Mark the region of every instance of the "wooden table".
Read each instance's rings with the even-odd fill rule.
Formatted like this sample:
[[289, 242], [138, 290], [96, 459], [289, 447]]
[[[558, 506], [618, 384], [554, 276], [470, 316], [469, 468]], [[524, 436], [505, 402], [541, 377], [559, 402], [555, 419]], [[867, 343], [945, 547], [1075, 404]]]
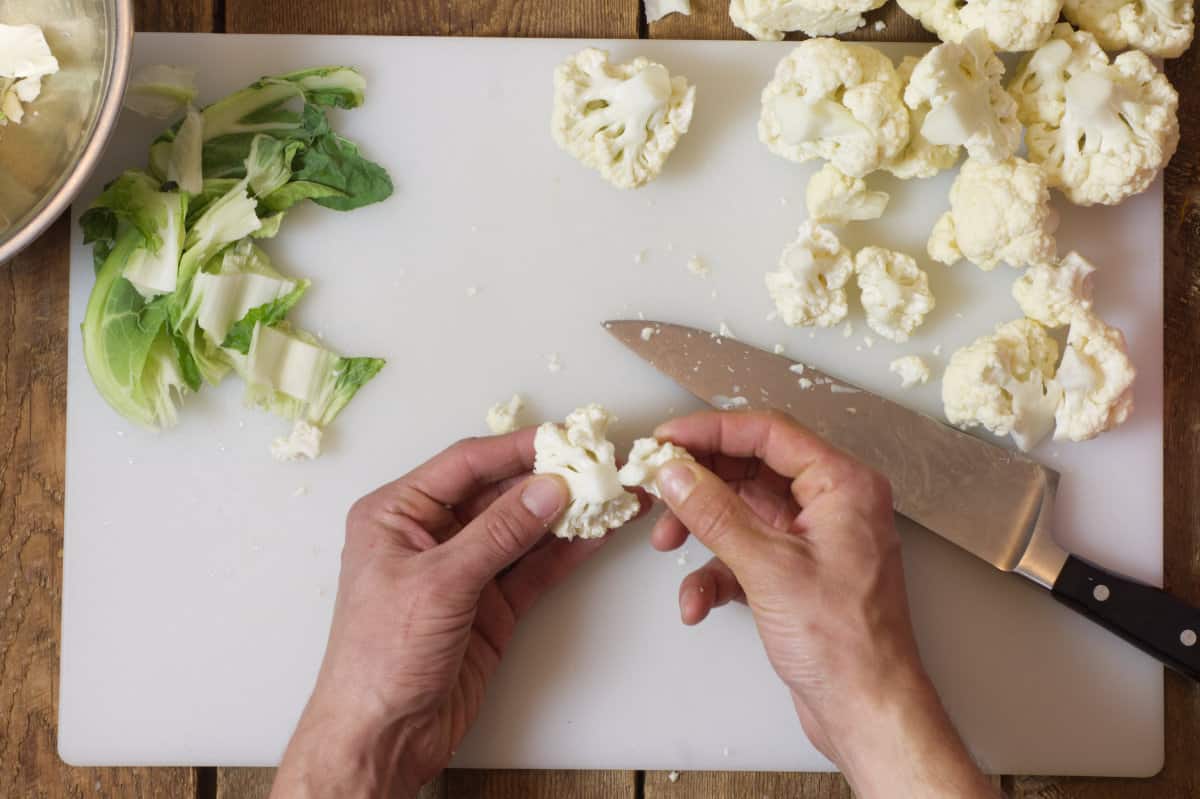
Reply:
[[[67, 336], [67, 319], [68, 219], [66, 215], [28, 251], [0, 270], [0, 797], [180, 797], [248, 799], [267, 795], [271, 770], [216, 768], [70, 768], [58, 760], [55, 743], [63, 517]], [[727, 20], [727, 0], [693, 0], [697, 12], [648, 26], [635, 0], [136, 0], [138, 30], [255, 33], [456, 35], [636, 38], [744, 38]], [[1200, 45], [1166, 67], [1181, 96], [1182, 144], [1166, 173], [1166, 274], [1165, 581], [1169, 591], [1200, 604], [1200, 356], [1200, 275], [1192, 265], [1200, 254], [1200, 130]], [[496, 772], [453, 771], [425, 789], [427, 799], [471, 797], [630, 799], [637, 797], [849, 797], [851, 793], [841, 776], [818, 774], [685, 773], [675, 784], [662, 772]], [[1023, 776], [996, 777], [1012, 797], [1183, 799], [1200, 795], [1200, 688], [1170, 673], [1166, 683], [1167, 756], [1165, 770], [1152, 780], [1054, 779]], [[927, 40], [931, 38], [892, 3], [870, 17], [888, 23], [882, 34], [864, 27], [860, 39]]]

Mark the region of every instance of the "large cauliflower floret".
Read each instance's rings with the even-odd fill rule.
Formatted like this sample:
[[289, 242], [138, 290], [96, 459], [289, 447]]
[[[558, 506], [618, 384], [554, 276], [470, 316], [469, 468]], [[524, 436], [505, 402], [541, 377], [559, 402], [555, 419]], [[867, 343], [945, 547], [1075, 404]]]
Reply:
[[1055, 440], [1087, 441], [1125, 422], [1134, 407], [1133, 388], [1136, 372], [1128, 355], [1124, 334], [1090, 314], [1085, 314], [1075, 318], [1072, 322], [1064, 355], [1058, 371], [1058, 381], [1064, 392], [1056, 417]]
[[1080, 205], [1115, 204], [1146, 189], [1174, 153], [1179, 140], [1178, 94], [1145, 53], [1133, 51], [1119, 55], [1111, 62], [1090, 33], [1075, 31], [1066, 23], [1056, 26], [1052, 39], [1024, 60], [1008, 89], [1017, 100], [1021, 121], [1028, 126], [1026, 142], [1030, 160], [1044, 167], [1053, 186], [1058, 187], [1072, 202]]
[[801, 31], [810, 37], [835, 35], [850, 32], [865, 24], [864, 13], [882, 6], [887, 0], [730, 0], [729, 14], [734, 25], [761, 41], [776, 41], [782, 39], [787, 31]]
[[1023, 276], [1014, 283], [1012, 293], [1025, 316], [1051, 328], [1067, 326], [1080, 316], [1090, 314], [1093, 303], [1093, 275], [1096, 269], [1088, 260], [1075, 252], [1071, 252], [1056, 264], [1038, 264], [1029, 268]]
[[890, 196], [885, 192], [868, 190], [865, 180], [848, 176], [839, 171], [833, 164], [827, 164], [809, 180], [806, 189], [806, 203], [810, 218], [824, 224], [845, 224], [851, 221], [864, 221], [880, 218], [887, 206]]
[[989, 165], [969, 159], [965, 162], [950, 191], [950, 210], [940, 218], [931, 234], [927, 247], [930, 258], [951, 266], [964, 257], [985, 271], [993, 270], [1000, 261], [1016, 268], [1053, 261], [1056, 253], [1055, 233], [1059, 219], [1051, 206], [1046, 174], [1040, 168], [1019, 158], [1012, 158], [1002, 163]]
[[981, 425], [997, 436], [1011, 435], [1021, 451], [1029, 451], [1050, 433], [1062, 393], [1054, 378], [1058, 346], [1043, 327], [1033, 320], [1021, 319], [999, 326], [994, 334], [981, 337], [970, 345], [954, 353], [944, 373], [942, 392], [945, 413], [950, 423], [966, 429]]
[[1195, 11], [1191, 0], [1065, 0], [1064, 15], [1078, 27], [1094, 35], [1104, 50], [1115, 51], [1135, 48], [1157, 57], [1172, 58], [1183, 55], [1193, 40]]
[[868, 325], [879, 335], [895, 342], [905, 342], [916, 328], [922, 324], [926, 315], [935, 308], [935, 299], [929, 287], [927, 274], [919, 268], [914, 259], [905, 254], [870, 245], [858, 251], [855, 258], [855, 270]]
[[568, 485], [570, 496], [568, 507], [553, 529], [555, 535], [565, 539], [602, 537], [610, 530], [626, 523], [637, 514], [640, 506], [636, 496], [625, 491], [618, 477], [613, 444], [606, 439], [608, 425], [615, 420], [607, 410], [595, 403], [568, 414], [565, 427], [551, 422], [539, 426], [535, 438], [535, 474], [558, 474]]
[[848, 302], [845, 287], [854, 270], [853, 258], [833, 232], [807, 220], [800, 228], [798, 238], [785, 248], [780, 258], [778, 271], [768, 273], [765, 277], [766, 286], [782, 320], [789, 326], [810, 326], [831, 327], [842, 321], [848, 312]]
[[[921, 131], [930, 110], [928, 104], [922, 104], [918, 107], [909, 109], [909, 141], [900, 153], [881, 167], [902, 180], [931, 177], [942, 171], [953, 167], [958, 159], [960, 151], [959, 146], [935, 144], [927, 139]], [[897, 68], [897, 74], [906, 91], [915, 67], [922, 60], [914, 56], [906, 56]]]
[[801, 43], [777, 65], [774, 78], [763, 91], [759, 138], [777, 155], [799, 162], [820, 158], [832, 162], [842, 173], [860, 178], [898, 155], [904, 148], [909, 138], [908, 113], [901, 97], [901, 84], [891, 60], [870, 46], [829, 39], [810, 39]]
[[627, 64], [610, 64], [607, 51], [587, 48], [570, 58], [555, 70], [555, 100], [552, 118], [552, 133], [558, 145], [620, 188], [636, 188], [657, 177], [682, 135], [687, 132], [693, 114], [695, 91], [682, 76], [672, 77], [664, 66], [639, 57]]
[[961, 43], [948, 42], [931, 49], [914, 67], [904, 92], [905, 104], [912, 109], [927, 109], [920, 131], [924, 138], [935, 145], [964, 146], [971, 158], [987, 163], [996, 163], [1011, 157], [1020, 145], [1021, 125], [1018, 119], [1016, 102], [1003, 87], [1004, 65], [995, 55], [982, 31], [976, 30], [968, 34]]
[[994, 48], [1001, 51], [1025, 51], [1034, 49], [1047, 39], [1060, 14], [1064, 0], [897, 0], [902, 8], [945, 42], [960, 42], [970, 31], [982, 29]]
[[675, 460], [695, 461], [693, 456], [685, 449], [670, 442], [660, 442], [653, 438], [642, 438], [634, 442], [626, 463], [618, 472], [619, 480], [626, 487], [640, 487], [653, 496], [662, 499], [656, 483], [658, 472], [667, 464]]

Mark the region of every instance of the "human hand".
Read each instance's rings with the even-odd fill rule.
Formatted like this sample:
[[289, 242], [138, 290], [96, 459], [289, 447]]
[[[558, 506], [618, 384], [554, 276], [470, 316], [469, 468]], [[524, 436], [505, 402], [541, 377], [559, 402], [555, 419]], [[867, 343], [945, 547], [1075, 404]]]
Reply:
[[699, 462], [676, 461], [659, 472], [658, 485], [670, 509], [655, 525], [651, 543], [662, 551], [680, 547], [691, 532], [717, 556], [685, 578], [678, 594], [683, 623], [699, 624], [713, 608], [737, 599], [749, 605], [771, 664], [791, 692], [796, 711], [811, 742], [843, 769], [859, 796], [996, 796], [971, 760], [943, 710], [921, 664], [909, 614], [889, 482], [781, 414], [704, 412], [667, 422], [655, 431], [656, 437], [686, 447]]
[[487, 686], [521, 617], [540, 596], [563, 579], [600, 545], [601, 541], [566, 541], [544, 536], [568, 502], [566, 484], [556, 476], [527, 477], [534, 463], [533, 428], [506, 436], [462, 441], [402, 478], [359, 500], [349, 512], [337, 599], [325, 658], [313, 693], [277, 775], [273, 797], [415, 796], [421, 785], [442, 770], [477, 715]]

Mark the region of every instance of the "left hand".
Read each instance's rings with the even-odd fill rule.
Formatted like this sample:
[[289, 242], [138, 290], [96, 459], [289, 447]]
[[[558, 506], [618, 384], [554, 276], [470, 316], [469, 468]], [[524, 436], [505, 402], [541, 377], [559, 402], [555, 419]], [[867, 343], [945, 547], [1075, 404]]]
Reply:
[[567, 486], [558, 476], [527, 477], [534, 461], [533, 427], [507, 436], [461, 441], [404, 477], [359, 500], [349, 512], [338, 593], [326, 654], [315, 688], [283, 760], [271, 795], [279, 797], [413, 796], [445, 766], [477, 715], [487, 686], [522, 615], [550, 588], [560, 582], [600, 545], [601, 541], [542, 540], [567, 503]]

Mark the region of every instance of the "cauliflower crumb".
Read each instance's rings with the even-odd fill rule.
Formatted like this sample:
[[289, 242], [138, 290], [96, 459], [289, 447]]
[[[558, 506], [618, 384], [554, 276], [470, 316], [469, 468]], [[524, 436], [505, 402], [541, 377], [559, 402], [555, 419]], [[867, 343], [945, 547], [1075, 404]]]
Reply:
[[803, 390], [807, 390], [811, 389], [815, 385], [814, 381], [808, 378], [801, 377], [798, 381], [799, 386]]
[[1193, 40], [1195, 11], [1193, 3], [1187, 0], [1065, 0], [1063, 12], [1067, 19], [1077, 27], [1094, 35], [1103, 49], [1114, 52], [1135, 48], [1153, 56], [1168, 58], [1178, 57], [1187, 50]]
[[1133, 387], [1136, 372], [1127, 352], [1126, 341], [1121, 331], [1106, 324], [1088, 312], [1072, 319], [1065, 352], [1058, 373], [1058, 381], [1063, 391], [1063, 399], [1057, 410], [1055, 440], [1085, 441], [1124, 423], [1134, 408]]
[[886, 22], [883, 20], [877, 20], [873, 25], [873, 29], [877, 32], [882, 32], [886, 30], [887, 26]]
[[303, 459], [316, 459], [320, 454], [320, 447], [322, 435], [322, 430], [302, 419], [297, 419], [294, 423], [290, 434], [286, 437], [277, 438], [272, 442], [270, 450], [273, 458], [277, 461], [291, 461]]
[[903, 389], [909, 389], [928, 382], [931, 375], [929, 367], [920, 356], [911, 355], [898, 358], [892, 361], [889, 366], [889, 370], [900, 377]]
[[656, 483], [658, 472], [668, 463], [675, 460], [695, 461], [692, 455], [684, 449], [670, 442], [660, 442], [653, 438], [643, 438], [635, 441], [630, 452], [626, 463], [619, 471], [618, 476], [621, 484], [627, 487], [640, 487], [656, 498], [662, 498]]
[[1025, 51], [1034, 49], [1047, 39], [1058, 18], [1063, 5], [1063, 0], [899, 0], [900, 7], [945, 42], [959, 42], [973, 30], [982, 29], [993, 47], [1001, 51]]
[[848, 321], [844, 325], [842, 334], [844, 338], [850, 338], [853, 334], [853, 324]]
[[801, 363], [795, 363], [789, 367], [789, 371], [795, 374], [799, 375], [803, 375], [805, 372], [807, 367]]
[[486, 422], [488, 429], [495, 435], [502, 435], [514, 432], [520, 427], [519, 416], [525, 406], [523, 398], [518, 394], [514, 394], [507, 402], [495, 404], [487, 411]]
[[773, 354], [780, 355], [784, 353], [786, 348], [781, 344], [774, 344], [772, 350]]
[[681, 774], [677, 771], [672, 770], [667, 776], [669, 782], [674, 783], [678, 782]]
[[761, 41], [779, 41], [787, 31], [802, 31], [809, 37], [830, 36], [853, 31], [865, 24], [863, 14], [884, 5], [887, 0], [731, 0], [728, 13], [734, 25]]
[[646, 259], [646, 250], [642, 250], [635, 253], [633, 257], [634, 264], [640, 265], [644, 263]]
[[882, 217], [889, 201], [889, 194], [881, 191], [869, 191], [863, 178], [852, 178], [842, 173], [832, 164], [827, 164], [809, 180], [806, 190], [806, 202], [810, 218], [820, 223], [840, 225], [853, 221], [863, 221]]
[[657, 328], [650, 326], [646, 326], [640, 332], [640, 336], [642, 340], [648, 342], [655, 334], [659, 332]]
[[690, 273], [699, 277], [705, 278], [711, 276], [711, 269], [705, 261], [697, 255], [693, 255], [687, 262], [687, 268]]
[[467, 297], [476, 297], [479, 293], [479, 288], [473, 285], [467, 287], [466, 292]]
[[719, 330], [718, 335], [724, 338], [737, 339], [731, 328], [722, 320], [719, 325]]
[[547, 355], [547, 367], [549, 372], [553, 373], [557, 373], [561, 371], [563, 367], [559, 353], [554, 352]]
[[767, 274], [765, 278], [766, 286], [781, 319], [789, 326], [809, 326], [832, 327], [844, 319], [848, 311], [848, 301], [845, 287], [853, 271], [853, 260], [848, 250], [843, 247], [834, 232], [807, 220], [799, 229], [798, 238], [786, 247], [780, 257], [778, 270]]
[[905, 342], [935, 306], [935, 299], [929, 287], [927, 274], [917, 266], [916, 261], [906, 254], [872, 246], [864, 248], [856, 254], [855, 268], [862, 301], [869, 327], [881, 336], [895, 342]]
[[651, 23], [656, 22], [670, 14], [675, 13], [690, 15], [691, 11], [690, 0], [644, 0], [644, 5], [647, 22]]
[[1093, 303], [1093, 275], [1096, 267], [1076, 252], [1071, 252], [1057, 264], [1039, 264], [1029, 268], [1013, 285], [1012, 292], [1025, 316], [1051, 328], [1067, 326], [1078, 316], [1090, 313]]

